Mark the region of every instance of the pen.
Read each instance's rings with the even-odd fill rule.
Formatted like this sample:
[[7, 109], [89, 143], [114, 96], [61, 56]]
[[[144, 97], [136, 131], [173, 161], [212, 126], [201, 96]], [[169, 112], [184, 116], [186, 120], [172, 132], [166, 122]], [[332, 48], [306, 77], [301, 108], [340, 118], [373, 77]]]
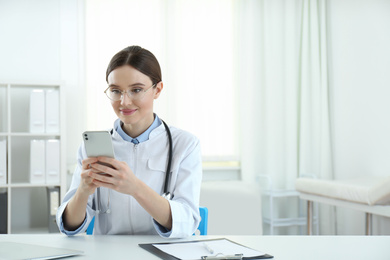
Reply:
[[224, 255], [218, 256], [219, 254], [216, 256], [202, 256], [201, 259], [204, 260], [234, 260], [232, 259], [238, 260], [242, 260], [242, 254], [228, 255]]
[[204, 242], [203, 244], [204, 246], [211, 255], [212, 253], [213, 255], [214, 251], [209, 245]]

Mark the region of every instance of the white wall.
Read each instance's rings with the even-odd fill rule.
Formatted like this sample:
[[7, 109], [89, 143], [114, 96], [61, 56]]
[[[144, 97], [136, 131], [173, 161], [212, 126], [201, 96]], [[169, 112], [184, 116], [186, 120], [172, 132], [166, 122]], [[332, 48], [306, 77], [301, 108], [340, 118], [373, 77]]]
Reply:
[[60, 32], [59, 28], [60, 20], [60, 1], [41, 0], [37, 1], [18, 0], [14, 1], [0, 1], [0, 35], [1, 39], [0, 58], [0, 80], [40, 80], [45, 79], [49, 81], [55, 81], [60, 79]]
[[[365, 175], [390, 175], [390, 104], [389, 100], [390, 94], [390, 1], [386, 0], [342, 0], [344, 1], [330, 0], [328, 4], [328, 15], [329, 59], [329, 75], [332, 127], [334, 173], [336, 179], [342, 179]], [[337, 234], [364, 234], [364, 213], [337, 208]], [[373, 233], [390, 235], [390, 219], [374, 217]]]
[[59, 82], [63, 84], [63, 92], [66, 96], [66, 142], [67, 154], [68, 168], [73, 171], [77, 148], [81, 141], [81, 134], [85, 127], [84, 121], [85, 109], [85, 90], [83, 84], [84, 57], [83, 53], [83, 31], [79, 31], [85, 21], [83, 12], [84, 4], [82, 0], [36, 0], [32, 1], [26, 0], [0, 0], [0, 82]]

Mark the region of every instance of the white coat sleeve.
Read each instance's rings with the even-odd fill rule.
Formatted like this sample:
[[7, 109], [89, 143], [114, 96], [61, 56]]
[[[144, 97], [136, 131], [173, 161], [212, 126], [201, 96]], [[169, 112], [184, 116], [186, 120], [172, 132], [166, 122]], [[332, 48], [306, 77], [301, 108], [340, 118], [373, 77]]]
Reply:
[[61, 232], [69, 236], [74, 235], [85, 232], [88, 226], [92, 219], [95, 215], [95, 211], [91, 207], [92, 203], [93, 195], [89, 196], [89, 198], [86, 213], [86, 217], [84, 221], [81, 226], [77, 229], [73, 231], [65, 230], [63, 222], [63, 214], [67, 205], [71, 199], [75, 194], [80, 183], [81, 177], [82, 161], [86, 156], [83, 151], [83, 145], [79, 147], [77, 158], [77, 165], [73, 175], [71, 185], [69, 190], [66, 194], [56, 214], [56, 221], [59, 228]]

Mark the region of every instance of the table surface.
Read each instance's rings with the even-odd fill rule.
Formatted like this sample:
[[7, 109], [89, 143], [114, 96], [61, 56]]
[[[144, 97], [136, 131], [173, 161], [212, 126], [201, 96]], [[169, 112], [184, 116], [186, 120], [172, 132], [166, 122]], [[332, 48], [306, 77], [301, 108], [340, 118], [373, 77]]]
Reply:
[[334, 260], [341, 259], [345, 260], [366, 259], [376, 259], [381, 260], [390, 259], [390, 236], [194, 236], [187, 239], [174, 239], [170, 240], [155, 236], [127, 236], [117, 235], [93, 236], [81, 235], [70, 237], [60, 234], [35, 234], [31, 235], [13, 234], [7, 235], [0, 235], [0, 242], [4, 241], [24, 243], [56, 247], [80, 250], [84, 252], [84, 255], [68, 258], [73, 260], [84, 259], [130, 259], [153, 260], [160, 259], [137, 245], [143, 243], [152, 243], [182, 241], [204, 239], [226, 238], [241, 244], [274, 256], [274, 259], [292, 260], [296, 259], [309, 260]]

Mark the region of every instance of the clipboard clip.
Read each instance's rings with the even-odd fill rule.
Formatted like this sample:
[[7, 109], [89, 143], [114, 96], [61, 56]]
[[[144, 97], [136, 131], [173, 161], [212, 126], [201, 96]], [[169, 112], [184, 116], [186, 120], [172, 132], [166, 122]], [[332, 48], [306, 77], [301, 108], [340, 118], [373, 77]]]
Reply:
[[201, 259], [204, 260], [234, 260], [234, 259], [238, 260], [242, 260], [243, 254], [225, 255], [224, 255], [220, 253], [213, 256], [202, 256]]

